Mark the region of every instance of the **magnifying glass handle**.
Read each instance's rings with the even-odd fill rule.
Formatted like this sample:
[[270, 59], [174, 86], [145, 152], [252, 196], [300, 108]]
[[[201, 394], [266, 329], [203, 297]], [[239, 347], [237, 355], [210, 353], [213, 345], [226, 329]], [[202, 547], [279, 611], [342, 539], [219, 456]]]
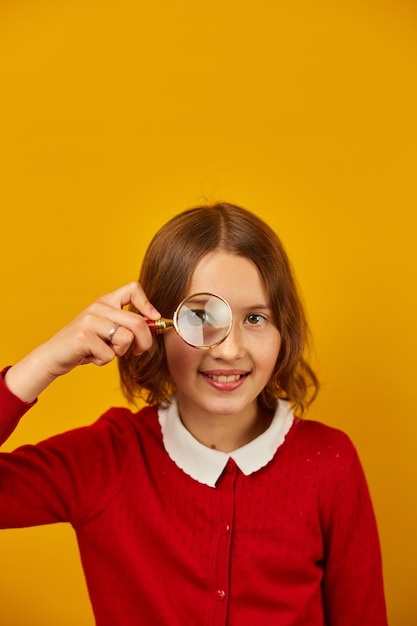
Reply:
[[147, 319], [146, 322], [152, 334], [161, 334], [166, 332], [175, 326], [173, 320], [168, 319], [164, 318], [160, 318], [156, 320], [151, 320]]

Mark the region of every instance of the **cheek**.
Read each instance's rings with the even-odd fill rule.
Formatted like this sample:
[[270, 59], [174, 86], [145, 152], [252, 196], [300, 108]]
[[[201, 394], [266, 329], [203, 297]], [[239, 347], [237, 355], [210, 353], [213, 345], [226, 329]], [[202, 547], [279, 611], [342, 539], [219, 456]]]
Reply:
[[260, 357], [264, 359], [265, 367], [272, 371], [274, 368], [279, 356], [281, 345], [281, 338], [277, 330], [266, 344], [263, 349]]
[[164, 336], [167, 365], [172, 378], [176, 383], [179, 378], [183, 376], [186, 371], [196, 366], [197, 362], [197, 350], [187, 345], [174, 331], [171, 331]]

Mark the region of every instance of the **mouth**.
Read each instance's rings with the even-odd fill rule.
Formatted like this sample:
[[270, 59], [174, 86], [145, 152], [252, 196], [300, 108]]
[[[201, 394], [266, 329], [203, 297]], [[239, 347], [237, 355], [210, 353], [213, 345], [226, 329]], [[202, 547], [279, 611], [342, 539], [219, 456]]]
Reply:
[[214, 374], [204, 373], [202, 374], [207, 377], [216, 382], [223, 383], [228, 383], [237, 381], [244, 377], [248, 376], [248, 373], [240, 374], [236, 374], [226, 375], [222, 374], [218, 375]]
[[237, 371], [230, 372], [219, 371], [215, 372], [200, 372], [203, 377], [210, 386], [220, 392], [231, 392], [236, 390], [242, 386], [251, 372]]

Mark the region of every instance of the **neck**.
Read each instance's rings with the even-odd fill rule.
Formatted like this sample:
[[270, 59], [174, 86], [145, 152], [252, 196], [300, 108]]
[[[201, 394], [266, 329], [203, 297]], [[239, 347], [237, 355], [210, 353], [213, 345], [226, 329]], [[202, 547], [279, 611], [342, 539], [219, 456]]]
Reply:
[[225, 452], [231, 452], [249, 443], [263, 433], [269, 426], [273, 417], [273, 412], [263, 411], [256, 406], [245, 415], [240, 414], [238, 415], [205, 415], [204, 418], [196, 416], [194, 411], [192, 416], [179, 405], [179, 411], [182, 422], [189, 432], [202, 444], [210, 448]]

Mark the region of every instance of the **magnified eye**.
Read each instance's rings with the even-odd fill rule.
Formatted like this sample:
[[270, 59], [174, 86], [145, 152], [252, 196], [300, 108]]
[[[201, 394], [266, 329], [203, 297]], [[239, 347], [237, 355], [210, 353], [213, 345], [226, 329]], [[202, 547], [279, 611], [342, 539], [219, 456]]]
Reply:
[[200, 326], [203, 324], [209, 324], [211, 320], [210, 316], [205, 309], [187, 309], [186, 321], [191, 325], [195, 325]]
[[173, 321], [175, 329], [185, 342], [194, 347], [206, 348], [217, 345], [225, 339], [230, 331], [232, 323], [232, 313], [229, 305], [224, 299], [217, 295], [205, 292], [193, 294], [182, 301], [174, 313], [174, 317]]

